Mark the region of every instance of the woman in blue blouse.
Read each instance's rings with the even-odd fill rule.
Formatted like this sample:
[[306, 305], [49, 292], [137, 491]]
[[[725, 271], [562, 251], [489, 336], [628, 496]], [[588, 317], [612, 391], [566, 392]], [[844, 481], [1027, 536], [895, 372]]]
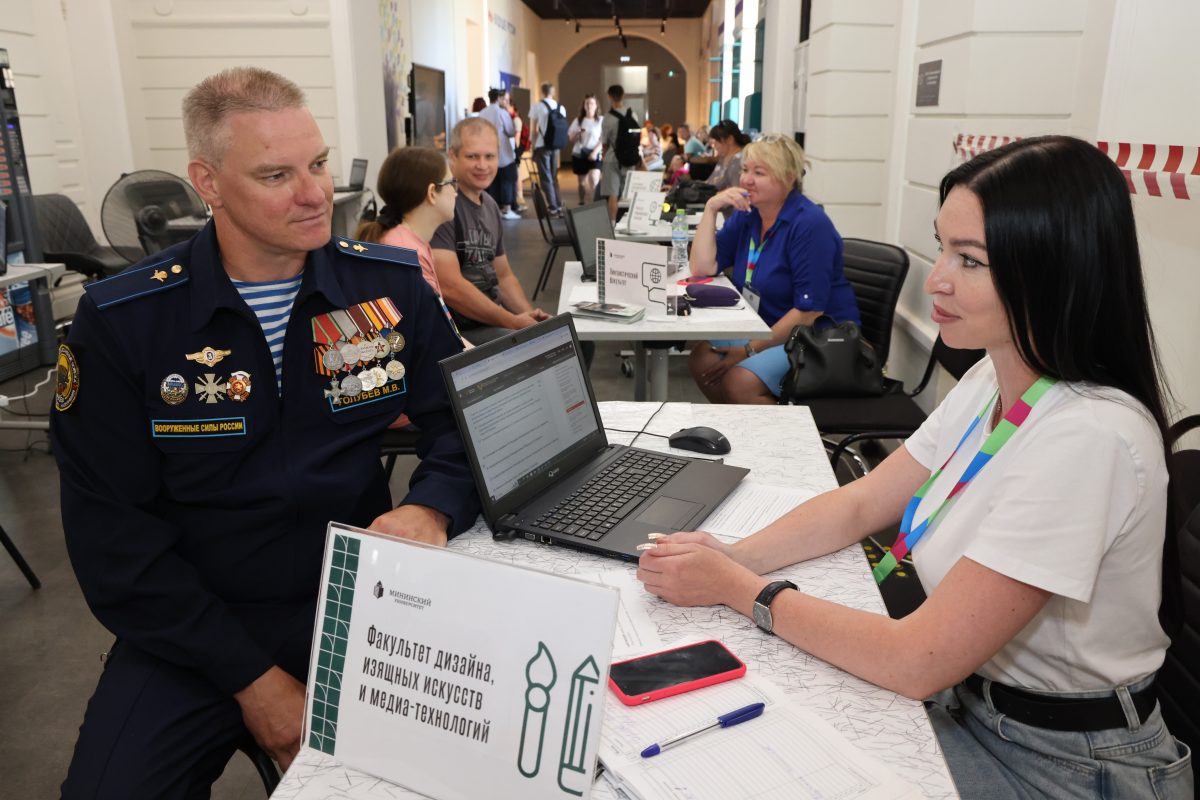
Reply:
[[[732, 265], [732, 282], [771, 328], [771, 336], [755, 340], [727, 340], [691, 343], [689, 367], [700, 389], [712, 402], [775, 404], [789, 363], [783, 345], [794, 326], [812, 324], [822, 313], [840, 321], [861, 322], [852, 288], [843, 274], [843, 241], [824, 211], [800, 193], [806, 159], [802, 148], [789, 137], [773, 135], [747, 145], [743, 152], [743, 168], [739, 185], [720, 192], [707, 202], [691, 250], [690, 267], [693, 276], [707, 276]], [[716, 217], [725, 208], [734, 210], [719, 233], [715, 229]]]

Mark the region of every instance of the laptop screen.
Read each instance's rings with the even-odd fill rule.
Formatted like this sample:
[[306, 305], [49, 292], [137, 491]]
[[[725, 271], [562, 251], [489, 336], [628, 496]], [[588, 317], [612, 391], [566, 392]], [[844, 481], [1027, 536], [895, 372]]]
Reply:
[[614, 237], [613, 228], [608, 213], [606, 201], [599, 201], [580, 208], [568, 209], [567, 214], [573, 233], [572, 240], [577, 258], [582, 262], [584, 274], [590, 276], [595, 274], [596, 258], [596, 240], [600, 238], [609, 239]]
[[353, 189], [358, 190], [363, 188], [365, 181], [368, 162], [366, 159], [353, 159], [349, 179], [349, 186]]
[[531, 337], [508, 336], [447, 360], [443, 367], [466, 444], [476, 462], [486, 503], [493, 506], [527, 486], [556, 478], [565, 461], [578, 452], [591, 436], [603, 435], [567, 314], [536, 326]]

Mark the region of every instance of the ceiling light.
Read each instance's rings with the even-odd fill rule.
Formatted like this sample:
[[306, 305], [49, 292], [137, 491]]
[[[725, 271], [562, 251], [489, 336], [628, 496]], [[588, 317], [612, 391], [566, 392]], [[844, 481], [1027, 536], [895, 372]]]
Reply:
[[631, 57], [627, 55], [621, 55], [619, 58], [620, 62], [625, 63], [630, 61]]

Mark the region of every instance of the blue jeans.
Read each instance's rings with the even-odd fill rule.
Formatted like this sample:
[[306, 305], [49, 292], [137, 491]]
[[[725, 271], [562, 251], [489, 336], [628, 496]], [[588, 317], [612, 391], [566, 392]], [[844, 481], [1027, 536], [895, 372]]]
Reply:
[[[991, 699], [991, 681], [984, 681], [983, 698], [961, 684], [939, 693], [925, 704], [958, 790], [963, 798], [1078, 798], [1082, 800], [1141, 798], [1192, 800], [1193, 780], [1190, 749], [1167, 731], [1157, 706], [1143, 724], [1139, 722], [1129, 695], [1150, 684], [1152, 678], [1115, 690], [1126, 712], [1128, 727], [1088, 732], [1069, 732], [1044, 729], [1020, 723], [996, 711]], [[1059, 697], [1090, 697], [1112, 695], [1111, 691], [1053, 695]]]

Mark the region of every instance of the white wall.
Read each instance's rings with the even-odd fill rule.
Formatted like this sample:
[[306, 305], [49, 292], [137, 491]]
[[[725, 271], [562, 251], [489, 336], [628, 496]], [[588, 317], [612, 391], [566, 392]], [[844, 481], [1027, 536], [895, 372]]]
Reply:
[[878, 240], [884, 238], [885, 206], [888, 189], [888, 163], [892, 134], [901, 6], [891, 0], [818, 0], [812, 6], [808, 68], [806, 152], [813, 166], [805, 180], [805, 192], [822, 205], [843, 235]]
[[[1196, 87], [1200, 85], [1200, 52], [1193, 41], [1200, 28], [1200, 5], [1190, 0], [1116, 0], [1112, 32], [1098, 113], [1097, 139], [1163, 145], [1196, 145], [1200, 140], [1200, 105], [1195, 102]], [[1200, 413], [1200, 359], [1196, 355], [1200, 334], [1200, 224], [1200, 197], [1187, 201], [1136, 194], [1133, 198], [1151, 313], [1168, 379], [1185, 413]]]
[[71, 69], [71, 59], [60, 56], [70, 52], [62, 5], [35, 0], [0, 0], [0, 48], [7, 49], [10, 57], [32, 191], [36, 194], [64, 193], [90, 212], [99, 201], [88, 183], [83, 161], [82, 131]]
[[336, 90], [337, 76], [331, 35], [330, 0], [112, 0], [135, 166], [186, 175], [187, 158], [179, 108], [185, 92], [205, 77], [232, 66], [257, 66], [275, 71], [295, 81], [305, 92], [311, 109], [331, 151], [331, 161], [337, 174], [349, 161], [342, 153]]

